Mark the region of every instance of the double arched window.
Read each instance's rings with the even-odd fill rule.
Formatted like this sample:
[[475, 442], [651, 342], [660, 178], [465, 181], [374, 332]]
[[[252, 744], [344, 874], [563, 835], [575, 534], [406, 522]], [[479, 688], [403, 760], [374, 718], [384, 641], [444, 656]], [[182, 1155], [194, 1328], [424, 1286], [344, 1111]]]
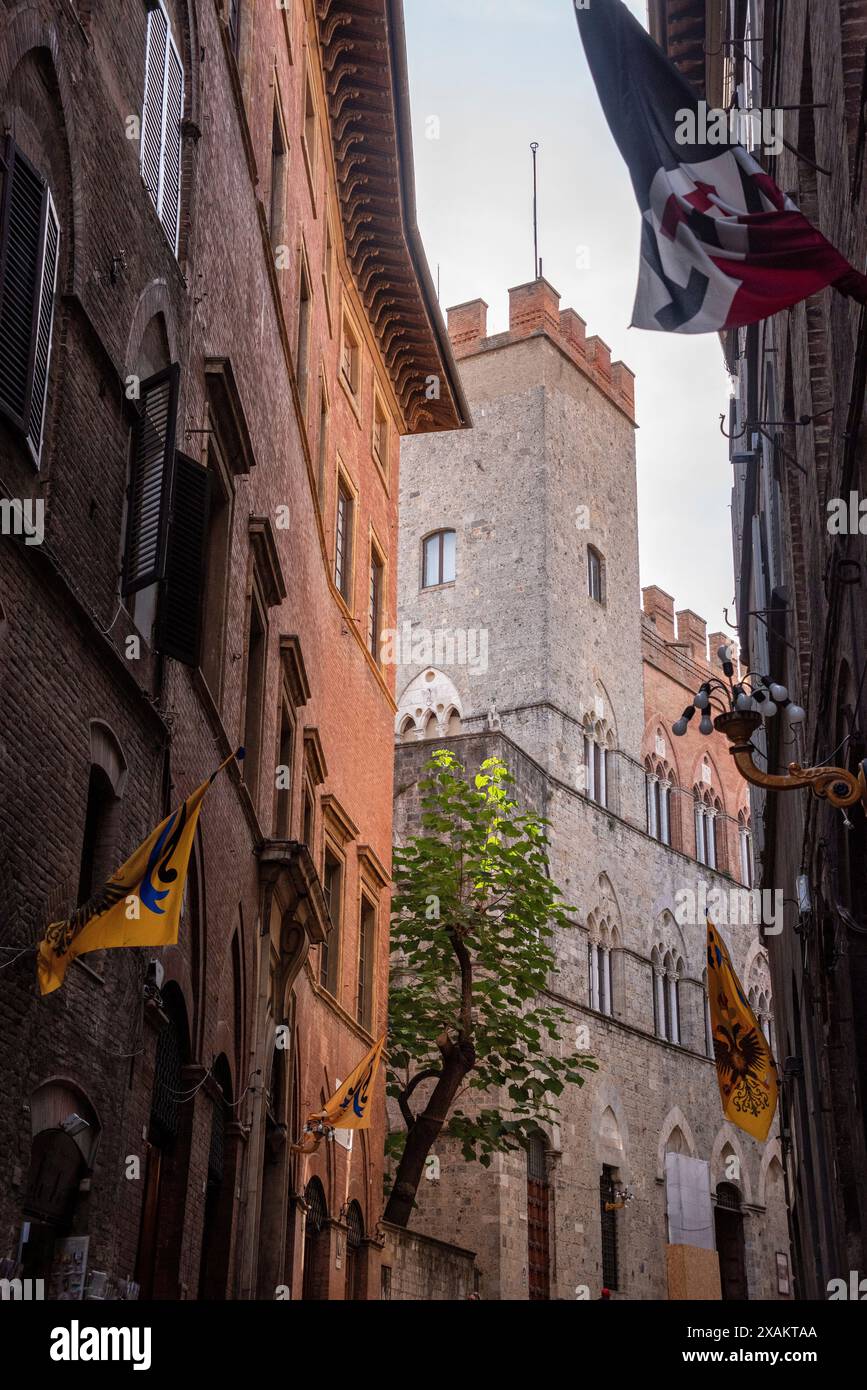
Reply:
[[431, 588], [455, 582], [456, 573], [456, 531], [445, 529], [433, 533], [425, 538], [422, 544], [422, 588]]
[[712, 869], [724, 869], [723, 819], [723, 810], [720, 800], [707, 786], [703, 787], [696, 785], [694, 789], [694, 813], [696, 856], [698, 862]]
[[676, 1044], [681, 1044], [681, 1028], [679, 984], [684, 972], [683, 960], [660, 944], [654, 947], [651, 957], [653, 976], [654, 1029], [656, 1036]]
[[647, 830], [651, 836], [666, 845], [672, 845], [671, 793], [673, 778], [671, 771], [663, 761], [648, 756], [645, 761]]
[[591, 1008], [610, 1016], [614, 1014], [614, 994], [612, 980], [612, 953], [619, 945], [617, 931], [605, 920], [597, 924], [591, 914], [588, 923], [590, 938], [588, 945], [588, 995]]
[[584, 724], [584, 754], [583, 783], [585, 792], [588, 798], [604, 808], [612, 808], [613, 802], [611, 779], [611, 754], [614, 744], [613, 736], [604, 720], [587, 718]]

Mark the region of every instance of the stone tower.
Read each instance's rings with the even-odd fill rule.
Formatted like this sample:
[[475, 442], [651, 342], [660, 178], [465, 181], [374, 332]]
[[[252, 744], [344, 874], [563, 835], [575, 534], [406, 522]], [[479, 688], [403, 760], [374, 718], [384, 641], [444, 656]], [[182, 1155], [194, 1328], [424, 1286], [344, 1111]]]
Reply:
[[671, 725], [710, 673], [705, 622], [655, 587], [639, 592], [633, 377], [542, 279], [510, 291], [510, 330], [487, 337], [486, 305], [478, 300], [449, 310], [449, 330], [475, 428], [404, 443], [402, 448], [398, 588], [395, 834], [402, 841], [418, 824], [417, 784], [432, 750], [445, 743], [471, 773], [490, 755], [503, 758], [515, 779], [516, 800], [550, 820], [552, 876], [575, 911], [573, 928], [558, 935], [551, 993], [567, 1013], [563, 1045], [592, 1051], [600, 1067], [581, 1089], [566, 1088], [558, 1124], [543, 1127], [534, 1150], [497, 1156], [489, 1171], [463, 1160], [455, 1143], [441, 1135], [411, 1223], [414, 1230], [476, 1251], [482, 1298], [597, 1298], [605, 1285], [615, 1298], [777, 1297], [786, 1286], [780, 1270], [788, 1248], [777, 1123], [763, 1146], [733, 1128], [722, 1117], [709, 1032], [705, 981], [706, 933], [701, 894], [719, 890], [734, 907], [717, 921], [764, 1029], [773, 1034], [766, 953], [742, 900], [752, 872], [747, 796], [720, 736], [672, 738]]
[[[403, 629], [397, 687], [402, 692], [428, 667], [447, 667], [458, 692], [463, 729], [487, 728], [492, 709], [502, 725], [549, 773], [580, 789], [584, 763], [583, 727], [590, 715], [615, 747], [639, 748], [643, 725], [641, 706], [630, 696], [641, 684], [633, 375], [598, 337], [586, 337], [584, 321], [572, 310], [559, 311], [559, 295], [545, 279], [510, 290], [509, 332], [486, 337], [486, 304], [479, 300], [448, 310], [449, 331], [466, 390], [473, 403], [474, 430], [403, 448], [398, 612], [412, 623], [412, 641]], [[455, 581], [419, 585], [419, 539], [442, 528], [455, 530]], [[598, 575], [599, 599], [590, 596], [589, 567]], [[436, 660], [448, 652], [448, 633], [453, 633], [453, 660]], [[417, 723], [424, 700], [407, 711]]]

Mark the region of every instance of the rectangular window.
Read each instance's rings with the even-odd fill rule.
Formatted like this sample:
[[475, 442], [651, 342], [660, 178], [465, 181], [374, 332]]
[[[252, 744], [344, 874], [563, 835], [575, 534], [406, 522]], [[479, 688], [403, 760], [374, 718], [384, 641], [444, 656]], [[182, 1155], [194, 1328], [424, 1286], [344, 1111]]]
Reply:
[[317, 487], [320, 506], [324, 505], [328, 456], [330, 407], [324, 375], [320, 384], [320, 403], [318, 453]]
[[311, 191], [311, 196], [314, 196], [316, 150], [316, 110], [309, 70], [305, 79], [305, 94], [304, 121], [302, 135], [302, 145], [307, 174]]
[[602, 566], [601, 557], [592, 547], [588, 547], [588, 588], [590, 597], [601, 604], [603, 595], [602, 574]]
[[255, 803], [258, 783], [262, 722], [263, 717], [267, 647], [267, 626], [263, 610], [255, 590], [251, 596], [247, 638], [244, 729], [245, 758], [242, 765], [244, 780]]
[[334, 301], [336, 264], [336, 258], [334, 238], [330, 213], [326, 218], [326, 228], [323, 273], [323, 282], [330, 329], [334, 331], [331, 327]]
[[354, 501], [352, 495], [341, 477], [338, 482], [336, 518], [335, 567], [335, 582], [338, 590], [347, 603], [351, 599], [352, 537]]
[[323, 886], [326, 903], [331, 921], [331, 929], [326, 942], [320, 947], [320, 985], [336, 997], [338, 985], [339, 953], [342, 906], [343, 876], [342, 863], [326, 849], [323, 876]]
[[343, 379], [354, 397], [358, 394], [360, 383], [360, 347], [358, 339], [347, 318], [344, 316], [341, 358], [341, 371]]
[[374, 399], [374, 412], [372, 445], [375, 458], [386, 475], [388, 471], [388, 423], [386, 414], [378, 398], [375, 394]]
[[304, 416], [307, 417], [308, 396], [309, 353], [311, 318], [311, 293], [305, 253], [302, 248], [300, 259], [298, 324], [295, 362], [297, 382]]
[[276, 840], [290, 839], [291, 821], [292, 779], [294, 748], [294, 724], [289, 711], [289, 707], [284, 699], [281, 711], [281, 721], [275, 781], [274, 833]]
[[227, 24], [231, 49], [236, 59], [238, 58], [240, 47], [241, 7], [241, 0], [227, 0]]
[[371, 554], [368, 630], [368, 647], [375, 660], [379, 662], [382, 621], [383, 587], [384, 567], [375, 549], [372, 547]]
[[312, 853], [313, 849], [314, 829], [314, 802], [309, 790], [305, 787], [304, 798], [303, 828], [302, 830], [303, 842]]
[[41, 459], [53, 325], [54, 306], [60, 242], [59, 222], [49, 188], [40, 174], [19, 151], [10, 137], [5, 142], [4, 156], [6, 167], [0, 195], [0, 392], [0, 410], [23, 436], [36, 467]]
[[180, 216], [182, 129], [184, 97], [183, 65], [172, 36], [166, 11], [160, 3], [148, 13], [144, 93], [141, 130], [141, 175], [172, 248], [177, 255]]
[[372, 1026], [373, 984], [373, 974], [376, 928], [376, 911], [372, 903], [362, 895], [359, 925], [359, 940], [357, 1002], [356, 1014], [359, 1022], [369, 1032]]
[[274, 247], [281, 242], [283, 229], [285, 200], [287, 149], [278, 105], [275, 100], [273, 112], [272, 130], [269, 226], [271, 242]]
[[454, 582], [456, 575], [456, 533], [452, 530], [443, 530], [426, 538], [423, 549], [423, 587], [426, 588]]
[[604, 1164], [600, 1181], [601, 1247], [602, 1251], [602, 1281], [605, 1288], [617, 1292], [619, 1279], [617, 1242], [616, 1181], [615, 1170]]

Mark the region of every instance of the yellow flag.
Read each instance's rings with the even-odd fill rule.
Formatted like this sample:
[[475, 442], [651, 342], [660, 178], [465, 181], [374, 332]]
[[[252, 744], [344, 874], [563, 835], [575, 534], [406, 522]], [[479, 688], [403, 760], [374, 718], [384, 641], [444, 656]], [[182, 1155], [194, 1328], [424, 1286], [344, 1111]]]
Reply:
[[318, 1117], [327, 1125], [343, 1129], [363, 1129], [371, 1127], [372, 1093], [378, 1073], [385, 1042], [385, 1033], [329, 1100]]
[[214, 779], [235, 753], [161, 823], [94, 896], [63, 921], [50, 924], [38, 949], [37, 970], [41, 994], [51, 993], [63, 983], [67, 967], [74, 958], [97, 949], [139, 946], [159, 946], [176, 943], [189, 859], [203, 799]]
[[778, 1098], [778, 1081], [776, 1065], [769, 1047], [732, 966], [727, 949], [713, 924], [707, 919], [707, 938], [708, 993], [717, 1076], [724, 1114], [731, 1122], [762, 1142], [766, 1139], [774, 1117]]

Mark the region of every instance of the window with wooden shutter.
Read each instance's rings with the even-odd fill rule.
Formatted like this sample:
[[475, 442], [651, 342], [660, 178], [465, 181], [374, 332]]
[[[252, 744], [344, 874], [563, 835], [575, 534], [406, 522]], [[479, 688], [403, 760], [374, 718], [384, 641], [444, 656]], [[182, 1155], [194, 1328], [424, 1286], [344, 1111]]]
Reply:
[[173, 39], [165, 10], [159, 5], [148, 14], [144, 94], [141, 133], [141, 175], [173, 249], [177, 254], [179, 227], [181, 178], [181, 132], [184, 98], [184, 82], [182, 61]]
[[211, 475], [208, 469], [182, 453], [176, 453], [166, 554], [165, 577], [161, 594], [155, 641], [156, 650], [191, 667], [199, 666], [201, 634], [201, 614]]
[[0, 410], [23, 435], [37, 467], [41, 456], [51, 348], [54, 304], [59, 256], [60, 231], [58, 217], [47, 183], [10, 139], [6, 141], [2, 164], [3, 183], [0, 198]]
[[164, 576], [168, 511], [171, 498], [171, 477], [173, 469], [180, 369], [176, 363], [140, 383], [140, 411], [134, 432], [127, 509], [127, 526], [122, 578], [122, 594], [128, 595], [157, 581]]

